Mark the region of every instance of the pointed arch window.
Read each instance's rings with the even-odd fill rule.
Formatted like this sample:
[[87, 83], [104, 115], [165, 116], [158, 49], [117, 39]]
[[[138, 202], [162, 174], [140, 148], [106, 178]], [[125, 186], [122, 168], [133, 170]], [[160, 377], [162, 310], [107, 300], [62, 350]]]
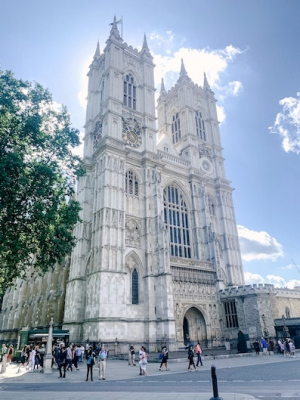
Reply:
[[195, 115], [196, 133], [198, 137], [202, 140], [206, 141], [205, 123], [201, 112], [200, 111], [196, 111]]
[[138, 197], [139, 193], [139, 186], [137, 178], [133, 171], [130, 170], [126, 172], [125, 179], [125, 192], [130, 195], [134, 195], [134, 196]]
[[181, 129], [179, 113], [177, 113], [173, 115], [172, 122], [172, 139], [174, 144], [178, 142], [181, 138]]
[[164, 221], [168, 229], [170, 240], [170, 252], [171, 256], [174, 256], [186, 258], [191, 258], [190, 234], [188, 214], [188, 210], [183, 196], [179, 189], [172, 185], [164, 188]]
[[139, 302], [139, 293], [138, 274], [137, 270], [134, 268], [132, 272], [131, 278], [132, 288], [132, 304], [138, 304]]
[[125, 76], [124, 83], [124, 87], [123, 104], [129, 108], [136, 110], [136, 85], [133, 77], [130, 73]]

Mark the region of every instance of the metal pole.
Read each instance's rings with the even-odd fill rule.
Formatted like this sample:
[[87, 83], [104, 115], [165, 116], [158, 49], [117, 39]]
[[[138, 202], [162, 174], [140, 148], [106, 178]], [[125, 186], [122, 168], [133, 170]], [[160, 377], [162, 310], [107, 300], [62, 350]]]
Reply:
[[223, 399], [219, 397], [218, 392], [217, 378], [216, 373], [216, 368], [213, 364], [211, 367], [211, 368], [212, 388], [213, 386], [213, 397], [209, 400], [223, 400]]

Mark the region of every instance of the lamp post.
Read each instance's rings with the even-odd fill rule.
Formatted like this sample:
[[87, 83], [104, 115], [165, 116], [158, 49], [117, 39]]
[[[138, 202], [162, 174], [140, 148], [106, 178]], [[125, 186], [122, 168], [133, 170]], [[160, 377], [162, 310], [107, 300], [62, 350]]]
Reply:
[[266, 339], [269, 335], [269, 334], [266, 324], [266, 317], [263, 313], [262, 316], [262, 317], [264, 328], [264, 337], [266, 337]]
[[44, 359], [44, 373], [52, 373], [52, 367], [51, 369], [52, 363], [52, 351], [53, 331], [53, 317], [52, 317], [50, 322], [48, 336], [46, 348], [46, 353]]

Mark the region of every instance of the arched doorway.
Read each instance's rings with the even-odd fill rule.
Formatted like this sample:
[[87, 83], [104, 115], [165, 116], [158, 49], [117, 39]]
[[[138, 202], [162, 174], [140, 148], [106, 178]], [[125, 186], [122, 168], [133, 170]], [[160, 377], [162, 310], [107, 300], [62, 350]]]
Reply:
[[190, 342], [196, 343], [198, 341], [202, 343], [207, 340], [207, 333], [205, 321], [203, 314], [195, 307], [190, 307], [192, 308], [188, 309], [184, 316], [183, 323], [183, 335], [185, 346]]

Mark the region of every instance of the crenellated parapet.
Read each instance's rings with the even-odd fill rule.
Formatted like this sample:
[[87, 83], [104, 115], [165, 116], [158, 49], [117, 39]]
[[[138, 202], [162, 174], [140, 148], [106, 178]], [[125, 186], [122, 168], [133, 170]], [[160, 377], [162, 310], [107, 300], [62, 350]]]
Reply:
[[266, 284], [256, 284], [239, 286], [235, 286], [226, 288], [219, 291], [220, 299], [224, 299], [229, 297], [238, 297], [242, 296], [253, 295], [272, 294], [277, 297], [285, 297], [300, 298], [300, 290], [294, 290], [286, 288], [276, 288], [273, 284], [269, 284], [265, 283]]

